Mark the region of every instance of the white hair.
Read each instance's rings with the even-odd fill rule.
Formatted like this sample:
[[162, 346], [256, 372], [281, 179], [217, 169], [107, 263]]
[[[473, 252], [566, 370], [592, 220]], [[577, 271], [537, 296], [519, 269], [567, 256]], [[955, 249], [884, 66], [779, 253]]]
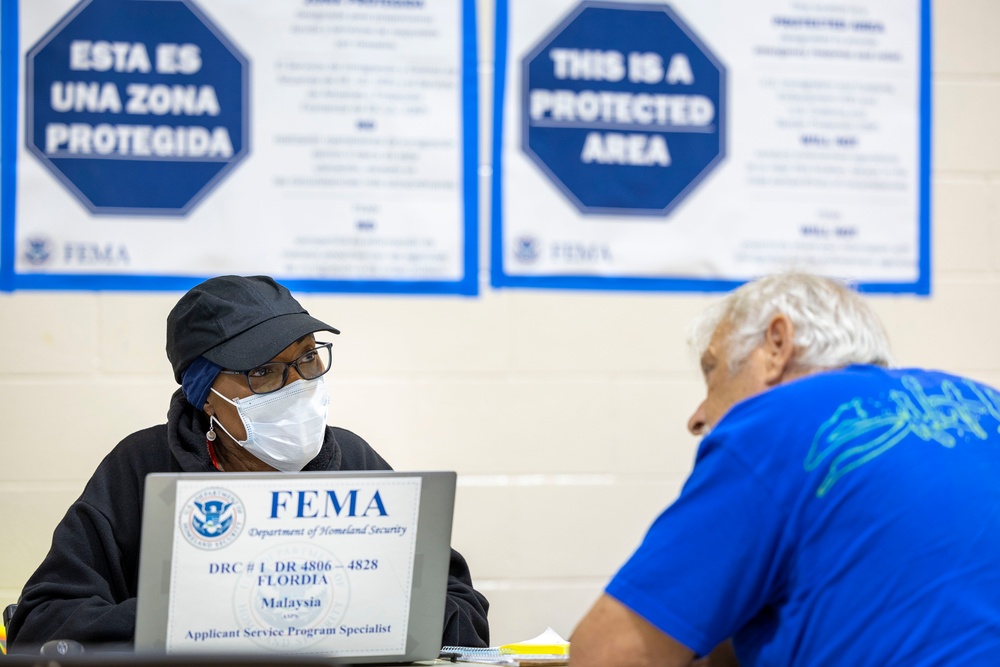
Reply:
[[809, 274], [789, 272], [768, 276], [743, 285], [706, 310], [691, 326], [689, 340], [698, 357], [705, 352], [716, 330], [724, 323], [730, 327], [725, 341], [730, 372], [736, 372], [762, 342], [770, 322], [779, 314], [786, 316], [794, 327], [794, 365], [809, 370], [838, 368], [853, 364], [871, 364], [887, 367], [893, 364], [887, 335], [880, 320], [858, 293], [846, 285], [835, 280]]

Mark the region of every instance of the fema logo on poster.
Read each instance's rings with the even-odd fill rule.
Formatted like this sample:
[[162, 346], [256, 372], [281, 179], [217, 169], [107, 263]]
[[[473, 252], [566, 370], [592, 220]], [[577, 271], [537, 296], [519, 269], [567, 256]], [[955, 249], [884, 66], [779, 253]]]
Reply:
[[28, 51], [25, 64], [26, 106], [26, 147], [92, 214], [185, 215], [249, 153], [249, 65], [245, 57], [193, 0], [82, 0]]
[[528, 156], [583, 214], [664, 215], [669, 214], [725, 156], [725, 68], [691, 28], [667, 5], [584, 1], [542, 39], [522, 60], [522, 148]]
[[208, 550], [220, 549], [232, 543], [242, 532], [245, 521], [245, 509], [240, 499], [228, 490], [221, 488], [210, 488], [198, 492], [182, 506], [179, 527], [181, 533], [189, 543], [198, 548]]

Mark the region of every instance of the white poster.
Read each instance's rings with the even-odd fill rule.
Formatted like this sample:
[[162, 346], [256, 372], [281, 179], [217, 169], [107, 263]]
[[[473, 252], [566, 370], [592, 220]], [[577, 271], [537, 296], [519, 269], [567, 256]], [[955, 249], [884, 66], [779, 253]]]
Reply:
[[389, 479], [354, 478], [290, 480], [277, 489], [273, 480], [178, 481], [177, 504], [166, 648], [168, 652], [252, 652], [261, 650], [283, 653], [362, 656], [366, 655], [405, 654], [421, 485], [420, 477]]
[[492, 281], [495, 286], [606, 289], [724, 290], [759, 275], [792, 268], [853, 280], [869, 291], [929, 292], [930, 0], [813, 1], [809, 0], [688, 0], [624, 2], [589, 0], [500, 0], [497, 5], [497, 43]]
[[14, 265], [4, 288], [176, 289], [189, 287], [207, 276], [229, 273], [272, 275], [294, 289], [335, 291], [476, 293], [476, 107], [474, 5], [472, 0], [328, 0], [319, 3], [229, 0], [0, 0], [17, 19], [15, 30], [4, 24], [4, 34], [17, 36], [20, 98], [2, 109], [5, 121], [17, 119], [16, 212], [3, 217], [6, 250]]

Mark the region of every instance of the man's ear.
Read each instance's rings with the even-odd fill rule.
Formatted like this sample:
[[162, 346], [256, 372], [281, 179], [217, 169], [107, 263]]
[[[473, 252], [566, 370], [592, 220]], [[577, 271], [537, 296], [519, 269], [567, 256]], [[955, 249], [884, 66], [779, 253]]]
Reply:
[[784, 381], [790, 374], [795, 356], [794, 341], [794, 325], [785, 315], [779, 313], [773, 317], [766, 330], [763, 347], [765, 354], [765, 374], [764, 379], [768, 386], [774, 386]]

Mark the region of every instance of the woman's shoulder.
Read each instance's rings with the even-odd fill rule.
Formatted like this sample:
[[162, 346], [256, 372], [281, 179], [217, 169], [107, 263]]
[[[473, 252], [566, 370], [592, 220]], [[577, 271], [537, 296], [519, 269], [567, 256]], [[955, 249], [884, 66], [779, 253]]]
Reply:
[[112, 481], [121, 482], [128, 478], [133, 478], [141, 482], [149, 472], [165, 472], [172, 469], [171, 456], [167, 442], [167, 427], [161, 424], [137, 431], [123, 438], [103, 459], [93, 475], [94, 479], [108, 478]]
[[339, 470], [388, 470], [392, 467], [361, 437], [350, 430], [339, 427], [331, 426], [336, 443], [341, 453]]

